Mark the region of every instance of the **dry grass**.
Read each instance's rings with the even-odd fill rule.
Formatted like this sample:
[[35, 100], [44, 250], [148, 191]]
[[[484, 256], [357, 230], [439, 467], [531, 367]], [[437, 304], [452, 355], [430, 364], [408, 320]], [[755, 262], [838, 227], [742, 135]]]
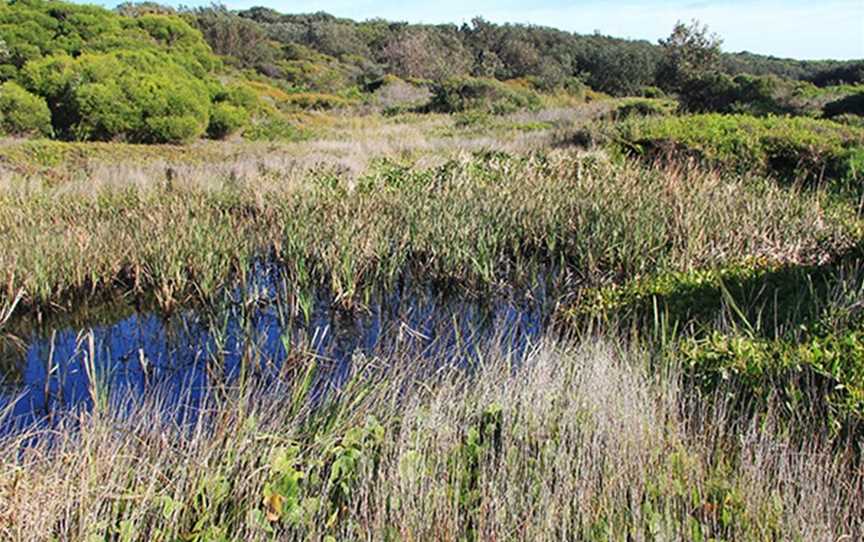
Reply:
[[309, 410], [302, 377], [289, 384], [216, 390], [198, 419], [182, 425], [171, 419], [155, 393], [141, 402], [121, 397], [94, 413], [73, 415], [56, 430], [24, 434], [0, 440], [0, 533], [8, 540], [271, 540], [311, 539], [430, 540], [612, 540], [850, 540], [863, 534], [862, 476], [841, 448], [838, 454], [817, 427], [805, 443], [790, 440], [772, 425], [771, 417], [741, 421], [717, 398], [696, 399], [683, 393], [677, 370], [649, 375], [647, 354], [612, 341], [590, 340], [577, 344], [542, 342], [519, 356], [490, 343], [473, 373], [453, 368], [454, 359], [423, 359], [397, 352], [386, 358], [356, 358], [354, 378], [315, 410]]

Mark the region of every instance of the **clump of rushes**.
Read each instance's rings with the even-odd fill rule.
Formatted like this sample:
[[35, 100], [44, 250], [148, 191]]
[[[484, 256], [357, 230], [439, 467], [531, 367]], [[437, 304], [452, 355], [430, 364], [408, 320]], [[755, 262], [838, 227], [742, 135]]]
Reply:
[[424, 278], [484, 286], [525, 278], [541, 266], [552, 267], [583, 284], [597, 285], [653, 272], [716, 265], [747, 255], [775, 262], [823, 261], [852, 242], [847, 226], [827, 210], [823, 193], [804, 193], [757, 178], [725, 175], [700, 169], [656, 168], [609, 162], [600, 155], [582, 155], [570, 150], [528, 154], [482, 153], [458, 155], [433, 168], [391, 160], [377, 161], [358, 176], [347, 173], [338, 162], [293, 168], [288, 160], [278, 169], [244, 163], [207, 168], [193, 166], [102, 168], [56, 185], [31, 177], [6, 176], [0, 198], [0, 267], [3, 303], [24, 291], [21, 307], [43, 308], [116, 287], [133, 292], [154, 292], [165, 308], [192, 298], [208, 299], [230, 279], [243, 275], [252, 259], [269, 253], [288, 268], [299, 288], [326, 282], [348, 303], [367, 284], [393, 281], [411, 267], [421, 268]]
[[479, 348], [476, 371], [463, 371], [456, 358], [423, 359], [396, 349], [385, 357], [355, 356], [353, 377], [310, 409], [317, 369], [314, 358], [307, 359], [288, 382], [214, 389], [195, 419], [167, 416], [158, 392], [137, 400], [119, 394], [103, 402], [90, 414], [75, 414], [49, 432], [35, 430], [0, 439], [0, 534], [6, 540], [60, 539], [65, 540], [497, 540], [615, 540], [629, 538], [651, 540], [839, 540], [863, 535], [862, 472], [827, 434], [818, 417], [803, 417], [807, 439], [796, 440], [778, 429], [770, 412], [754, 419], [730, 412], [724, 393], [700, 398], [682, 392], [682, 371], [669, 367], [657, 373], [646, 350], [611, 338], [567, 344], [545, 340], [519, 355], [491, 342]]

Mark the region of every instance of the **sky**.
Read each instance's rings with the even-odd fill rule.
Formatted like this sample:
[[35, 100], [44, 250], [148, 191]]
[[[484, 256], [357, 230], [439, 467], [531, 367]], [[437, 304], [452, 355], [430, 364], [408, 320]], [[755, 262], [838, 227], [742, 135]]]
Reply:
[[[287, 14], [323, 11], [357, 20], [372, 18], [425, 23], [464, 23], [479, 15], [488, 21], [538, 24], [581, 33], [599, 33], [625, 38], [644, 39], [654, 42], [668, 35], [676, 21], [698, 19], [723, 38], [725, 52], [744, 51], [800, 59], [841, 59], [864, 58], [864, 0], [674, 0], [670, 1], [646, 0], [601, 1], [597, 0], [426, 0], [419, 2], [402, 0], [222, 0], [232, 10], [262, 5]], [[210, 1], [185, 0], [184, 5], [208, 5]], [[103, 5], [112, 6], [117, 2], [102, 0]]]

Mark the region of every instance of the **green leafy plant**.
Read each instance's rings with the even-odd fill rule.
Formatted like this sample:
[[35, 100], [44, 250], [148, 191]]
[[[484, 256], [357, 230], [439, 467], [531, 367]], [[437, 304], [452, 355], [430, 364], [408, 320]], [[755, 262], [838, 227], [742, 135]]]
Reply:
[[50, 111], [44, 99], [29, 92], [14, 82], [8, 81], [0, 85], [0, 132], [10, 135], [19, 136], [48, 136], [52, 135], [51, 116]]

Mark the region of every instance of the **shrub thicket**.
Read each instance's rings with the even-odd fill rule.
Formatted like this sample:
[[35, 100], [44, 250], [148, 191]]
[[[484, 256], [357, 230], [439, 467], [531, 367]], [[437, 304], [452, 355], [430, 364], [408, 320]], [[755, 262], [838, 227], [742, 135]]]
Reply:
[[852, 94], [826, 104], [823, 110], [825, 117], [829, 118], [833, 118], [844, 115], [851, 115], [864, 116], [864, 92]]
[[242, 128], [248, 123], [248, 112], [242, 108], [223, 102], [214, 105], [210, 115], [210, 119], [208, 127], [208, 135], [215, 139], [223, 139], [234, 134]]
[[[221, 65], [199, 32], [178, 15], [142, 10], [133, 16], [123, 16], [100, 8], [40, 0], [19, 0], [0, 5], [0, 30], [7, 44], [7, 53], [0, 58], [0, 75], [24, 88], [4, 93], [26, 106], [18, 113], [17, 127], [5, 126], [5, 131], [51, 133], [66, 139], [89, 140], [120, 140], [148, 143], [183, 143], [203, 135], [208, 126], [213, 90], [221, 85], [210, 76]], [[31, 114], [33, 119], [23, 124], [20, 117]], [[45, 110], [51, 112], [46, 125]]]
[[51, 136], [51, 119], [50, 112], [44, 99], [29, 92], [14, 82], [9, 81], [0, 85], [0, 133], [17, 136]]
[[781, 81], [773, 77], [761, 77], [746, 75], [731, 76], [718, 72], [711, 72], [689, 79], [683, 83], [679, 93], [679, 98], [684, 109], [691, 112], [746, 113], [759, 116], [791, 112], [791, 108], [780, 100], [780, 92], [783, 86]]
[[830, 121], [805, 118], [779, 117], [758, 118], [745, 115], [704, 114], [699, 115], [635, 118], [621, 123], [614, 128], [614, 138], [625, 151], [650, 159], [684, 157], [689, 157], [708, 164], [731, 168], [742, 173], [757, 171], [776, 174], [786, 178], [800, 178], [812, 180], [827, 178], [848, 180], [857, 174], [864, 149], [864, 130], [838, 124]]
[[444, 112], [460, 112], [472, 110], [481, 110], [496, 114], [503, 114], [526, 108], [530, 109], [540, 106], [539, 96], [533, 91], [521, 85], [504, 83], [490, 78], [482, 78], [465, 77], [450, 79], [434, 86], [433, 97], [430, 106], [433, 110]]

